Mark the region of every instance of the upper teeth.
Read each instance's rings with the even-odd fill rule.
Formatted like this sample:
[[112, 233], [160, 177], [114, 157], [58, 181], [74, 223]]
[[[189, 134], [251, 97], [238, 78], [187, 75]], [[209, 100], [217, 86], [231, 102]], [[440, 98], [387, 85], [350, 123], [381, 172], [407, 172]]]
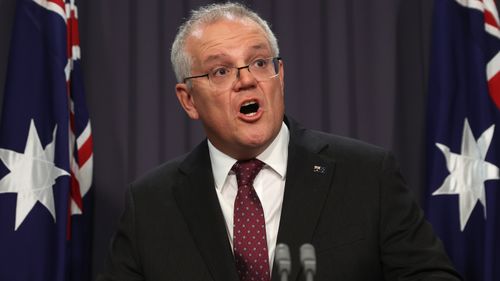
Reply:
[[245, 103], [241, 106], [246, 106], [249, 105], [254, 104], [257, 102], [253, 101], [250, 101]]

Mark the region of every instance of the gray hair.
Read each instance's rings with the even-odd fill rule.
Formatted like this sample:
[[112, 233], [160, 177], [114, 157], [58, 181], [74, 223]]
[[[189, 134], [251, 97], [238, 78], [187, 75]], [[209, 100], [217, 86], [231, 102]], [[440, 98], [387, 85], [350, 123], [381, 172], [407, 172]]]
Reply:
[[222, 4], [211, 4], [192, 11], [190, 16], [186, 22], [180, 26], [179, 30], [172, 45], [171, 54], [171, 62], [178, 82], [181, 83], [185, 77], [191, 76], [191, 68], [192, 60], [185, 50], [185, 44], [188, 37], [194, 30], [194, 29], [200, 25], [213, 23], [226, 18], [232, 18], [249, 19], [258, 24], [264, 31], [274, 56], [279, 56], [279, 50], [277, 40], [266, 21], [264, 20], [255, 13], [243, 5], [238, 3], [228, 3]]

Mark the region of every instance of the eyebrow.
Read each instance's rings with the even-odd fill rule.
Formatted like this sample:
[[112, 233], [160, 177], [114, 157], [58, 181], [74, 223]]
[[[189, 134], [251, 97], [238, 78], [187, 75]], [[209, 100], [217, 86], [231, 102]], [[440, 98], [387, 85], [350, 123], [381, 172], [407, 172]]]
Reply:
[[212, 61], [216, 61], [222, 59], [220, 58], [225, 58], [229, 56], [225, 54], [217, 54], [215, 55], [211, 55], [206, 58], [203, 62], [202, 64], [205, 65], [211, 63]]
[[[227, 56], [229, 55], [222, 53], [217, 53], [219, 54], [210, 55], [201, 63], [204, 65], [206, 65], [214, 61], [217, 61], [221, 59], [229, 57]], [[250, 47], [250, 49], [255, 50], [259, 50], [266, 49], [267, 47], [265, 43], [259, 43], [261, 44], [257, 44]]]
[[268, 46], [265, 46], [268, 44], [262, 43], [260, 44], [254, 45], [250, 48], [257, 50], [264, 49]]

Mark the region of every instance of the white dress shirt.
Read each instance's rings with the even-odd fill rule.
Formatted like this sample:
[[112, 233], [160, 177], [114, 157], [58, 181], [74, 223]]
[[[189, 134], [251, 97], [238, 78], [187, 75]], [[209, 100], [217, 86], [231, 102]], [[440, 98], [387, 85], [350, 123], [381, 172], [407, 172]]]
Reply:
[[[283, 122], [280, 131], [280, 132], [267, 149], [255, 158], [265, 163], [261, 171], [257, 174], [253, 184], [255, 190], [258, 196], [263, 208], [266, 226], [266, 236], [268, 247], [269, 260], [271, 269], [275, 251], [283, 200], [287, 166], [289, 135], [289, 130]], [[228, 236], [232, 248], [233, 246], [233, 219], [234, 203], [237, 193], [237, 182], [235, 173], [230, 170], [237, 161], [219, 150], [208, 141], [209, 151], [217, 196], [225, 219]]]

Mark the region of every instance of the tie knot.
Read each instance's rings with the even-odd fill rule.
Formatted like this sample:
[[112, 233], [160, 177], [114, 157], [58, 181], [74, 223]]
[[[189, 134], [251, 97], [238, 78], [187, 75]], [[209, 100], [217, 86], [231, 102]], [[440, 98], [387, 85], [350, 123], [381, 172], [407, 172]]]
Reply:
[[231, 170], [235, 172], [237, 178], [238, 186], [252, 184], [256, 176], [265, 164], [263, 162], [254, 158], [249, 160], [239, 161], [233, 165]]

